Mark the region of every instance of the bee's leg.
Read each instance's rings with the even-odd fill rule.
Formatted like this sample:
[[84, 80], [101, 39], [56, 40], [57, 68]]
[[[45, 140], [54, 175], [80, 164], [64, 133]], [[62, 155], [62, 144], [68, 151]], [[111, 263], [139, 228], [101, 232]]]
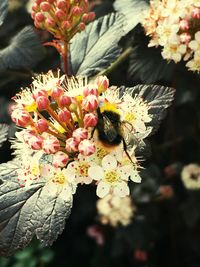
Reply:
[[125, 152], [127, 156], [133, 165], [134, 163], [131, 158], [131, 157], [128, 152], [127, 150], [127, 146], [125, 141], [124, 138], [122, 138], [123, 146]]
[[94, 127], [91, 132], [90, 140], [91, 139], [92, 139], [95, 131], [96, 129], [96, 127]]

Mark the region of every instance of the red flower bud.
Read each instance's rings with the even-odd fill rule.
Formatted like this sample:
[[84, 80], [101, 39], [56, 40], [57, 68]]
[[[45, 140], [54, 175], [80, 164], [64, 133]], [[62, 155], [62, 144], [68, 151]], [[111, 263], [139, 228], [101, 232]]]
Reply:
[[65, 167], [69, 159], [69, 156], [65, 153], [61, 151], [59, 151], [55, 153], [53, 157], [53, 162], [52, 162], [54, 167], [58, 168], [59, 167]]
[[28, 141], [28, 145], [29, 145], [31, 149], [35, 150], [39, 150], [42, 149], [43, 142], [43, 138], [42, 137], [38, 135], [39, 136], [33, 135], [32, 135]]
[[76, 129], [73, 133], [72, 136], [76, 142], [77, 140], [78, 144], [80, 142], [83, 140], [88, 138], [88, 131], [84, 128], [80, 128]]
[[81, 141], [78, 147], [79, 152], [83, 155], [85, 156], [89, 156], [95, 153], [96, 149], [95, 145], [90, 140], [84, 139], [86, 140]]
[[94, 20], [96, 16], [95, 12], [89, 12], [88, 15], [88, 21], [93, 21]]
[[48, 137], [44, 139], [43, 145], [43, 149], [45, 153], [49, 154], [53, 154], [57, 152], [58, 150], [59, 152], [60, 147], [60, 143], [58, 139], [56, 137], [52, 136], [48, 136]]
[[51, 5], [47, 2], [42, 2], [40, 5], [41, 10], [45, 12], [47, 12], [51, 9]]
[[88, 128], [89, 127], [94, 127], [96, 126], [98, 121], [98, 117], [94, 114], [93, 113], [89, 113], [85, 115], [84, 118], [84, 127]]
[[67, 152], [72, 153], [77, 152], [78, 150], [78, 144], [79, 144], [74, 138], [70, 138], [66, 140], [66, 147], [65, 147]]
[[57, 7], [60, 9], [64, 10], [68, 7], [67, 2], [68, 1], [60, 0], [57, 2]]
[[200, 19], [200, 8], [194, 8], [192, 11], [192, 18], [196, 19]]
[[97, 76], [96, 82], [98, 86], [98, 88], [99, 94], [106, 91], [108, 89], [109, 85], [109, 81], [107, 77], [105, 76], [99, 76], [98, 78]]
[[183, 30], [188, 30], [190, 26], [189, 23], [189, 21], [185, 19], [184, 19], [180, 21], [179, 26], [180, 24], [180, 29]]
[[66, 13], [64, 11], [60, 9], [56, 10], [55, 14], [57, 18], [62, 20], [62, 19], [66, 17]]
[[90, 112], [92, 112], [98, 108], [98, 100], [96, 96], [94, 95], [89, 95], [85, 98], [84, 99], [82, 103], [83, 108], [87, 111]]
[[59, 119], [61, 122], [65, 122], [69, 121], [69, 120], [71, 117], [71, 112], [67, 109], [66, 108], [64, 109], [59, 111], [58, 115]]
[[17, 126], [26, 127], [31, 121], [31, 117], [29, 113], [25, 110], [17, 108], [15, 108], [12, 113], [11, 116], [11, 117], [13, 121]]
[[37, 23], [40, 23], [44, 21], [45, 19], [45, 15], [43, 13], [39, 12], [35, 15], [35, 19]]
[[82, 8], [78, 6], [74, 6], [72, 9], [72, 14], [76, 16], [80, 16], [83, 12], [83, 9]]
[[63, 21], [61, 25], [62, 28], [68, 30], [71, 28], [71, 25], [69, 21]]
[[62, 95], [59, 99], [59, 105], [62, 107], [66, 107], [70, 106], [70, 105], [72, 102], [71, 97], [70, 97], [66, 95]]
[[47, 18], [45, 22], [45, 26], [48, 28], [53, 28], [56, 24], [56, 22], [51, 18]]
[[51, 95], [52, 98], [56, 99], [60, 97], [60, 96], [64, 94], [64, 89], [61, 87], [57, 87], [53, 89]]
[[49, 97], [43, 96], [39, 96], [36, 100], [38, 110], [45, 110], [49, 107], [50, 103], [49, 99], [47, 98]]
[[78, 26], [78, 27], [80, 31], [84, 30], [86, 26], [85, 23], [81, 22]]
[[87, 97], [89, 95], [93, 95], [98, 96], [98, 90], [96, 88], [92, 87], [86, 87], [85, 89], [84, 87], [83, 93], [84, 97]]
[[46, 132], [48, 130], [49, 126], [46, 120], [44, 119], [39, 119], [36, 123], [36, 129], [41, 133]]

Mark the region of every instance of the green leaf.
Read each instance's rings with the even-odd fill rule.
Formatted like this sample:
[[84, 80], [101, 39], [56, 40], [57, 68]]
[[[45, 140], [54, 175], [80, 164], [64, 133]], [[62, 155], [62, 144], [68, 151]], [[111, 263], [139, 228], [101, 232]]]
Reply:
[[0, 27], [2, 25], [5, 17], [6, 17], [8, 10], [8, 1], [6, 0], [0, 0]]
[[8, 133], [9, 127], [9, 126], [5, 124], [0, 124], [0, 147], [1, 147], [3, 142], [7, 140]]
[[27, 26], [19, 32], [11, 41], [10, 45], [2, 50], [0, 52], [0, 71], [7, 69], [32, 68], [43, 58], [44, 54], [44, 49], [41, 44], [38, 38], [38, 37], [31, 26]]
[[[30, 186], [21, 187], [17, 180], [16, 171], [7, 171], [5, 174], [5, 163], [4, 166], [3, 176], [0, 168], [0, 176], [4, 181], [0, 188], [0, 255], [7, 256], [11, 255], [17, 250], [25, 247], [30, 242], [34, 235], [41, 241], [43, 245], [51, 245], [56, 239], [59, 234], [63, 231], [66, 217], [69, 216], [72, 205], [72, 194], [63, 197], [63, 189], [55, 185], [52, 191], [52, 184], [48, 182], [47, 178], [41, 177], [36, 180]], [[7, 167], [9, 170], [10, 164], [9, 162]]]
[[130, 60], [128, 72], [128, 75], [130, 79], [138, 79], [145, 83], [151, 84], [161, 80], [169, 81], [172, 79], [174, 71], [176, 65], [172, 62], [168, 62], [162, 58], [161, 51], [161, 49], [157, 48], [150, 48], [149, 49], [147, 40], [143, 40], [141, 39], [139, 44], [133, 48], [133, 51], [130, 56]]
[[85, 30], [75, 36], [72, 40], [70, 47], [70, 68], [71, 74], [76, 75], [82, 75], [91, 76], [110, 66], [110, 65], [119, 55], [121, 50], [118, 43], [124, 34], [123, 27], [124, 20], [123, 16], [115, 13], [111, 13], [111, 14], [104, 16], [93, 22], [88, 25]]
[[146, 10], [148, 10], [149, 6], [145, 0], [116, 0], [114, 4], [114, 7], [116, 11], [125, 15], [127, 23], [125, 24], [124, 29], [126, 33], [127, 33], [132, 30], [135, 26], [141, 22], [144, 16], [143, 17], [143, 12]]
[[149, 107], [148, 112], [152, 119], [149, 123], [145, 124], [147, 125], [147, 129], [148, 135], [154, 133], [158, 128], [162, 120], [165, 116], [167, 111], [166, 110], [171, 104], [174, 98], [175, 90], [175, 89], [168, 87], [157, 85], [137, 85], [137, 86], [130, 88], [126, 88], [122, 87], [121, 90], [122, 95], [124, 91], [129, 92], [133, 97], [136, 95], [140, 96], [143, 100], [147, 102]]

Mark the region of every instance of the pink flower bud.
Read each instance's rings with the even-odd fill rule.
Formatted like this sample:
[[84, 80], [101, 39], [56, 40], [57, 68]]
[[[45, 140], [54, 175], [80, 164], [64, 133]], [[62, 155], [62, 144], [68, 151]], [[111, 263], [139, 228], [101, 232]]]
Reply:
[[66, 108], [64, 109], [59, 111], [58, 115], [59, 119], [61, 122], [65, 122], [69, 121], [69, 120], [71, 117], [71, 112], [67, 109]]
[[88, 15], [88, 21], [93, 21], [94, 20], [96, 16], [95, 12], [89, 12]]
[[80, 31], [84, 30], [86, 26], [85, 23], [81, 22], [78, 26], [78, 27]]
[[32, 19], [34, 20], [35, 18], [36, 12], [32, 11], [31, 14]]
[[45, 26], [48, 28], [52, 28], [55, 27], [56, 23], [52, 18], [47, 18], [45, 22]]
[[52, 162], [54, 167], [58, 168], [59, 167], [65, 167], [69, 159], [69, 156], [65, 153], [61, 151], [59, 151], [55, 153], [53, 157], [53, 162]]
[[25, 143], [28, 144], [28, 143], [32, 136], [36, 136], [36, 132], [32, 130], [26, 129], [23, 134], [23, 138]]
[[47, 12], [51, 9], [51, 5], [47, 2], [42, 2], [40, 5], [40, 7], [43, 12]]
[[67, 152], [72, 153], [77, 152], [78, 150], [78, 143], [74, 138], [70, 138], [66, 140], [66, 147], [65, 147]]
[[186, 33], [182, 33], [180, 36], [181, 42], [188, 44], [189, 43], [191, 39], [191, 35], [189, 33], [185, 32]]
[[57, 10], [56, 10], [55, 14], [57, 18], [61, 19], [61, 20], [66, 17], [66, 14], [63, 10], [59, 9]]
[[62, 87], [57, 87], [53, 89], [51, 95], [52, 98], [56, 99], [60, 97], [62, 94], [63, 96], [64, 90]]
[[92, 87], [86, 87], [85, 89], [84, 87], [83, 93], [84, 97], [86, 97], [91, 94], [92, 95], [98, 96], [98, 90], [96, 88]]
[[78, 147], [79, 152], [83, 155], [85, 156], [89, 156], [95, 153], [96, 149], [94, 143], [89, 140], [85, 139], [86, 140], [81, 141]]
[[200, 19], [200, 8], [194, 8], [192, 11], [192, 17], [196, 19]]
[[48, 97], [48, 94], [46, 90], [40, 89], [42, 90], [37, 90], [33, 91], [33, 94], [32, 95], [35, 100], [39, 97], [42, 96]]
[[37, 5], [41, 5], [39, 4], [42, 3], [43, 0], [35, 0], [35, 2]]
[[83, 140], [88, 138], [88, 131], [84, 128], [79, 128], [75, 130], [72, 134], [73, 137], [75, 141], [79, 142], [78, 143], [82, 141]]
[[34, 3], [32, 7], [32, 11], [37, 12], [41, 9], [40, 8], [38, 4], [36, 3]]
[[38, 110], [45, 110], [49, 107], [50, 103], [49, 99], [47, 98], [49, 97], [43, 96], [39, 96], [36, 100]]
[[30, 114], [25, 110], [17, 108], [15, 108], [12, 113], [11, 116], [12, 119], [14, 123], [18, 126], [25, 127], [30, 123], [32, 119]]
[[179, 25], [181, 30], [188, 30], [190, 26], [189, 23], [189, 21], [185, 19], [184, 19], [182, 20], [181, 20]]
[[89, 113], [85, 115], [84, 118], [84, 127], [88, 128], [89, 127], [94, 127], [96, 126], [98, 121], [98, 117], [94, 114], [93, 113]]
[[83, 108], [87, 111], [90, 112], [92, 112], [98, 108], [98, 100], [96, 96], [94, 95], [89, 95], [85, 98], [84, 99], [82, 103]]
[[105, 76], [99, 76], [98, 78], [97, 76], [96, 82], [98, 86], [98, 88], [99, 94], [106, 91], [108, 89], [109, 85], [109, 81], [107, 77]]
[[47, 131], [49, 127], [48, 122], [44, 119], [39, 119], [36, 123], [36, 129], [41, 133], [46, 132]]
[[35, 150], [39, 150], [42, 149], [43, 142], [43, 138], [42, 137], [38, 135], [39, 136], [35, 135], [32, 135], [28, 141], [28, 145], [29, 145], [31, 149]]
[[59, 105], [62, 107], [66, 107], [70, 106], [70, 105], [72, 102], [71, 97], [70, 97], [66, 95], [62, 95], [59, 99]]
[[69, 21], [63, 21], [61, 25], [62, 28], [68, 30], [70, 29], [72, 25], [71, 24]]
[[44, 21], [45, 19], [45, 15], [43, 13], [39, 12], [35, 15], [35, 19], [37, 23], [40, 23]]
[[72, 14], [76, 16], [80, 16], [83, 12], [83, 9], [82, 8], [78, 6], [74, 6], [72, 9]]
[[64, 10], [68, 7], [67, 3], [68, 5], [67, 1], [61, 0], [59, 0], [57, 3], [57, 7], [62, 10]]
[[86, 13], [84, 14], [83, 14], [82, 18], [82, 22], [87, 23], [89, 19], [89, 15]]
[[53, 154], [57, 152], [58, 150], [59, 152], [60, 146], [59, 140], [55, 137], [50, 135], [48, 137], [44, 139], [43, 145], [43, 149], [45, 153], [49, 154]]

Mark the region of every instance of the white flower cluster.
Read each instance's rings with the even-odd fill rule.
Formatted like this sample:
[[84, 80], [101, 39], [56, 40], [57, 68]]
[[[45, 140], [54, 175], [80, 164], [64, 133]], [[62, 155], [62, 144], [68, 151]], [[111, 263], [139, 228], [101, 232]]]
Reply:
[[117, 196], [107, 195], [106, 197], [97, 201], [97, 209], [101, 223], [105, 224], [109, 224], [114, 227], [115, 227], [121, 224], [121, 225], [126, 226], [130, 224], [135, 212], [135, 208], [132, 202], [130, 197], [121, 198]]
[[[119, 90], [115, 88], [109, 87], [108, 78], [100, 76], [94, 81], [88, 84], [86, 79], [78, 78], [67, 78], [58, 74], [55, 76], [51, 71], [48, 74], [40, 75], [34, 79], [31, 88], [26, 88], [14, 98], [16, 105], [13, 107], [12, 118], [16, 125], [24, 128], [16, 134], [17, 139], [13, 141], [13, 149], [15, 149], [15, 154], [20, 160], [21, 165], [18, 171], [18, 179], [22, 186], [30, 186], [35, 180], [40, 178], [45, 180], [54, 189], [74, 194], [78, 184], [89, 184], [94, 183], [97, 187], [97, 195], [102, 198], [110, 194], [120, 197], [126, 197], [129, 193], [129, 188], [128, 183], [130, 180], [137, 183], [141, 183], [141, 178], [139, 172], [140, 167], [135, 155], [135, 149], [139, 141], [149, 133], [147, 125], [152, 119], [148, 112], [149, 108], [148, 103], [143, 100], [141, 96], [135, 95], [133, 98], [131, 94], [127, 89], [121, 97]], [[136, 145], [131, 145], [125, 150], [123, 138], [126, 139], [126, 144], [129, 145], [129, 140], [136, 139]], [[111, 142], [117, 138], [117, 143]]]
[[157, 46], [163, 47], [162, 51], [162, 55], [164, 59], [169, 60], [173, 60], [176, 64], [182, 60], [187, 61], [186, 65], [189, 70], [194, 71], [200, 72], [200, 0], [151, 0], [150, 5], [150, 9], [146, 11], [145, 18], [143, 22], [144, 27], [147, 35], [151, 37], [151, 40], [148, 47]]
[[185, 166], [183, 169], [181, 174], [181, 178], [186, 188], [192, 190], [199, 190], [200, 188], [200, 165], [192, 163], [190, 164]]

